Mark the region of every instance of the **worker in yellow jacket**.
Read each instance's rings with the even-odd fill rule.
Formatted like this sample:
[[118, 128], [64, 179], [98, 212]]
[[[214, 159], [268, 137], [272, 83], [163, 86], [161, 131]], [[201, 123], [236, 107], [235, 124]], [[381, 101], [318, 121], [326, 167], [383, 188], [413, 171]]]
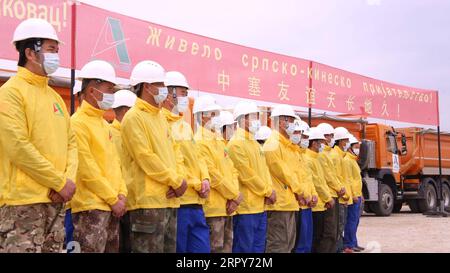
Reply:
[[346, 152], [350, 146], [349, 139], [350, 135], [347, 129], [343, 127], [337, 127], [334, 131], [334, 138], [335, 142], [334, 147], [330, 153], [331, 158], [334, 165], [336, 169], [336, 174], [341, 183], [345, 188], [346, 195], [339, 199], [339, 214], [337, 244], [336, 248], [339, 253], [344, 251], [343, 244], [343, 236], [345, 224], [347, 216], [347, 206], [352, 204], [353, 200], [352, 199], [351, 184], [347, 176], [346, 171], [344, 167], [343, 160]]
[[0, 89], [0, 252], [61, 252], [64, 240], [64, 203], [71, 200], [75, 192], [75, 183], [78, 160], [76, 140], [70, 124], [70, 118], [62, 98], [48, 85], [49, 77], [59, 67], [59, 40], [52, 25], [45, 20], [33, 18], [21, 22], [14, 31], [13, 42], [19, 54], [17, 74], [9, 79]]
[[142, 61], [133, 68], [130, 79], [131, 84], [138, 97], [135, 105], [125, 115], [121, 123], [123, 145], [125, 149], [130, 170], [127, 174], [127, 184], [131, 194], [128, 198], [127, 206], [130, 213], [131, 237], [131, 246], [132, 252], [176, 252], [177, 216], [177, 209], [180, 205], [180, 197], [184, 194], [187, 188], [187, 183], [185, 179], [184, 167], [180, 165], [173, 147], [173, 141], [166, 118], [161, 110], [162, 103], [167, 97], [168, 91], [164, 84], [165, 78], [165, 71], [162, 66], [153, 61]]
[[219, 112], [221, 108], [215, 101], [213, 97], [207, 95], [196, 98], [193, 109], [194, 118], [196, 125], [195, 141], [198, 146], [201, 158], [206, 162], [211, 180], [211, 190], [210, 195], [204, 206], [206, 220], [210, 230], [210, 242], [211, 252], [216, 253], [229, 253], [232, 249], [232, 240], [233, 236], [232, 223], [232, 218], [242, 199], [239, 190], [237, 179], [237, 174], [229, 157], [224, 140], [221, 135], [216, 134], [216, 128], [221, 127], [220, 116]]
[[271, 117], [274, 128], [270, 136], [265, 143], [263, 147], [266, 162], [270, 172], [274, 190], [277, 192], [277, 203], [266, 205], [265, 209], [267, 212], [267, 228], [266, 253], [290, 253], [295, 246], [296, 230], [296, 219], [299, 209], [299, 198], [304, 196], [304, 189], [301, 184], [296, 170], [299, 166], [299, 161], [297, 152], [292, 148], [294, 145], [291, 140], [295, 130], [295, 120], [298, 118], [291, 106], [287, 105], [277, 105], [272, 110]]
[[110, 126], [103, 118], [105, 111], [111, 109], [114, 102], [114, 87], [116, 83], [115, 71], [111, 64], [101, 60], [96, 60], [88, 63], [82, 68], [78, 77], [82, 82], [81, 92], [83, 99], [81, 105], [71, 119], [72, 125], [77, 138], [79, 164], [77, 178], [77, 185], [78, 189], [70, 203], [74, 228], [74, 241], [79, 242], [82, 252], [119, 252], [119, 218], [126, 213], [126, 203], [127, 189], [121, 172], [119, 155], [114, 144]]
[[323, 237], [325, 228], [325, 223], [324, 219], [326, 210], [334, 207], [335, 202], [331, 195], [331, 191], [326, 183], [324, 170], [318, 159], [319, 153], [323, 151], [323, 146], [325, 139], [324, 135], [319, 128], [313, 126], [307, 133], [309, 137], [309, 147], [305, 154], [304, 158], [307, 166], [312, 171], [315, 188], [318, 195], [318, 201], [316, 206], [312, 209], [313, 213], [313, 241], [312, 252], [316, 253], [321, 251], [321, 245], [323, 241]]
[[[115, 118], [111, 125], [111, 130], [113, 138], [113, 142], [119, 155], [122, 175], [126, 183], [126, 172], [129, 171], [129, 166], [125, 165], [127, 162], [126, 158], [127, 158], [126, 152], [123, 147], [121, 131], [121, 123], [126, 112], [135, 104], [136, 100], [136, 94], [128, 90], [120, 90], [114, 93], [114, 102], [112, 107], [114, 111]], [[130, 234], [129, 213], [125, 213], [120, 219], [119, 238], [119, 252], [123, 253], [127, 253], [131, 252], [130, 241]]]
[[294, 250], [295, 253], [311, 253], [313, 241], [313, 218], [312, 209], [317, 205], [318, 199], [318, 195], [314, 185], [312, 169], [306, 163], [305, 157], [309, 144], [309, 137], [307, 131], [309, 130], [309, 126], [302, 120], [299, 119], [295, 121], [294, 135], [291, 138], [298, 157], [296, 160], [298, 165], [295, 170], [299, 179], [299, 183], [303, 185], [304, 189], [303, 196], [299, 196], [299, 200], [300, 209], [298, 218], [297, 235], [297, 239], [296, 246]]
[[239, 187], [244, 198], [237, 211], [238, 215], [234, 216], [233, 221], [234, 228], [233, 251], [235, 253], [243, 252], [260, 253], [264, 252], [265, 248], [267, 225], [267, 215], [265, 211], [265, 204], [272, 205], [276, 202], [276, 193], [273, 187], [269, 170], [266, 164], [264, 153], [258, 142], [254, 139], [254, 135], [258, 130], [260, 126], [259, 113], [257, 106], [252, 102], [241, 101], [237, 103], [234, 109], [234, 116], [239, 127], [227, 146], [230, 156], [239, 175]]
[[177, 217], [177, 253], [210, 253], [210, 248], [209, 228], [206, 222], [203, 206], [210, 192], [210, 180], [209, 175], [205, 161], [200, 157], [198, 145], [195, 142], [191, 126], [183, 118], [182, 114], [187, 112], [189, 104], [188, 95], [189, 85], [184, 75], [176, 71], [171, 71], [166, 73], [165, 85], [168, 87], [168, 98], [164, 101], [162, 110], [170, 126], [170, 132], [174, 141], [174, 149], [181, 157], [185, 169], [187, 184], [188, 186], [186, 192], [180, 199], [180, 206]]
[[345, 198], [347, 201], [346, 189], [341, 181], [341, 177], [337, 175], [337, 168], [332, 159], [334, 152], [333, 148], [334, 144], [334, 129], [329, 123], [322, 123], [317, 126], [323, 132], [326, 139], [325, 143], [323, 147], [323, 152], [319, 154], [318, 159], [324, 170], [328, 170], [325, 173], [325, 177], [327, 184], [331, 190], [331, 194], [335, 202], [335, 207], [326, 210], [324, 218], [325, 224], [324, 236], [318, 252], [325, 253], [336, 253], [337, 249], [339, 214], [339, 197]]
[[358, 246], [357, 237], [357, 229], [359, 224], [360, 212], [360, 208], [362, 201], [362, 182], [361, 171], [357, 161], [359, 155], [360, 145], [359, 141], [352, 134], [349, 139], [350, 143], [350, 149], [348, 149], [343, 161], [349, 181], [351, 182], [352, 193], [353, 197], [353, 204], [348, 206], [347, 220], [344, 231], [344, 249], [347, 253], [351, 250], [357, 252], [364, 250], [364, 248]]

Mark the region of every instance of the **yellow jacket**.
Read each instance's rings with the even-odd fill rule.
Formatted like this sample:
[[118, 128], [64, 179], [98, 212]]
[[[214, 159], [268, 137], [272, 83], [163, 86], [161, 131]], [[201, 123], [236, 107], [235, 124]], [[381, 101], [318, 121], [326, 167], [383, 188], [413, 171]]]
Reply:
[[343, 161], [346, 168], [346, 172], [349, 180], [351, 183], [351, 189], [353, 197], [361, 197], [362, 195], [362, 182], [361, 171], [359, 166], [357, 162], [357, 156], [347, 152], [345, 156]]
[[70, 124], [70, 118], [63, 100], [48, 84], [48, 78], [37, 75], [23, 67], [19, 67], [17, 75], [10, 78], [0, 89], [0, 205], [22, 205], [52, 202], [48, 197], [50, 190], [60, 191], [64, 187], [67, 177], [75, 182], [78, 163], [76, 139]]
[[265, 197], [270, 197], [273, 190], [272, 182], [269, 170], [266, 164], [264, 153], [258, 142], [254, 139], [253, 135], [240, 128], [238, 128], [227, 146], [229, 151], [229, 154], [238, 172], [239, 186], [241, 192], [243, 196], [243, 200], [238, 209], [237, 214], [251, 214], [264, 212], [265, 206]]
[[115, 118], [113, 122], [110, 126], [111, 131], [114, 145], [116, 148], [117, 154], [119, 155], [121, 167], [122, 176], [125, 180], [126, 176], [125, 174], [128, 169], [125, 165], [124, 165], [126, 161], [126, 155], [123, 146], [121, 132], [121, 126], [120, 122], [116, 119]]
[[313, 182], [318, 195], [318, 202], [316, 206], [311, 210], [316, 211], [326, 211], [325, 203], [329, 202], [332, 198], [330, 190], [325, 180], [324, 171], [318, 160], [318, 153], [315, 152], [309, 149], [307, 149], [305, 153], [304, 158], [306, 165], [312, 172], [313, 178]]
[[127, 156], [127, 163], [130, 167], [127, 177], [127, 184], [130, 189], [127, 206], [129, 210], [149, 208], [176, 208], [180, 206], [180, 202], [179, 198], [166, 199], [166, 194], [171, 186], [175, 189], [180, 187], [184, 178], [183, 173], [180, 173], [179, 164], [177, 164], [177, 158], [173, 148], [173, 144], [166, 119], [159, 108], [154, 107], [138, 97], [135, 105], [126, 113], [122, 121], [122, 140]]
[[209, 197], [204, 206], [205, 217], [211, 217], [228, 216], [226, 212], [226, 204], [227, 200], [234, 200], [238, 198], [239, 194], [239, 184], [237, 178], [237, 173], [229, 156], [224, 142], [216, 137], [214, 133], [203, 127], [199, 127], [194, 137], [199, 150], [200, 157], [205, 161], [211, 178], [211, 189]]
[[337, 193], [345, 186], [341, 183], [341, 181], [337, 174], [337, 169], [333, 162], [331, 156], [332, 158], [331, 153], [333, 149], [330, 146], [326, 145], [324, 151], [320, 153], [319, 154], [318, 159], [324, 171], [325, 177], [325, 179], [328, 185], [331, 190], [331, 196], [335, 198], [339, 197]]
[[299, 206], [294, 194], [295, 193], [300, 195], [304, 193], [304, 189], [300, 183], [297, 170], [300, 170], [300, 163], [297, 152], [290, 146], [293, 146], [292, 142], [276, 131], [274, 130], [263, 146], [266, 162], [270, 172], [274, 190], [276, 191], [277, 197], [277, 201], [274, 205], [265, 205], [266, 210], [271, 211], [295, 211], [299, 210]]
[[84, 100], [81, 105], [71, 119], [78, 145], [78, 151], [79, 165], [77, 178], [77, 190], [70, 204], [73, 213], [91, 210], [98, 210], [111, 211], [110, 206], [117, 202], [119, 193], [127, 197], [127, 189], [121, 173], [119, 156], [114, 145], [110, 125], [103, 119], [104, 111], [94, 107]]
[[348, 201], [343, 200], [343, 198], [339, 198], [339, 203], [342, 204], [348, 204], [348, 205], [352, 204], [351, 185], [351, 183], [348, 178], [343, 164], [343, 160], [345, 155], [345, 153], [342, 149], [337, 146], [335, 146], [330, 152], [330, 157], [336, 169], [336, 174], [338, 179], [345, 188], [346, 190], [346, 194], [344, 197], [349, 198]]
[[205, 204], [206, 199], [200, 197], [198, 193], [201, 189], [201, 184], [204, 179], [210, 180], [205, 161], [199, 156], [198, 145], [196, 145], [193, 134], [192, 129], [188, 123], [183, 120], [182, 116], [176, 115], [163, 107], [162, 111], [166, 118], [169, 124], [169, 130], [174, 141], [174, 149], [177, 153], [181, 153], [181, 157], [184, 168], [185, 176], [187, 181], [188, 187], [184, 195], [180, 199], [180, 205], [193, 204]]
[[[298, 160], [300, 163], [299, 168], [297, 168], [298, 175], [300, 180], [300, 183], [304, 185], [304, 198], [311, 198], [314, 196], [318, 197], [318, 194], [315, 188], [313, 180], [313, 174], [311, 169], [307, 164], [305, 160], [306, 149], [302, 148], [297, 145], [294, 145], [295, 148], [298, 154]], [[307, 205], [299, 207], [302, 209], [310, 209]]]

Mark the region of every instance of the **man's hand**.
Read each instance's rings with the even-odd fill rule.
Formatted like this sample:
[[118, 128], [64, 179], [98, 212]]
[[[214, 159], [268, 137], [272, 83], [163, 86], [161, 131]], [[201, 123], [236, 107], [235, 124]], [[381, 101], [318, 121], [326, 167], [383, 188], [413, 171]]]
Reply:
[[180, 197], [186, 192], [187, 188], [187, 184], [186, 180], [183, 179], [183, 181], [180, 187], [176, 189], [174, 189], [175, 194], [177, 198]]
[[358, 197], [354, 197], [353, 200], [354, 203], [358, 203], [359, 202], [359, 198]]
[[198, 192], [199, 196], [204, 199], [208, 197], [210, 192], [210, 183], [208, 179], [206, 179], [202, 181], [201, 188], [200, 192]]
[[345, 187], [342, 187], [340, 191], [338, 192], [337, 193], [339, 197], [343, 197], [346, 193], [346, 191]]
[[61, 195], [60, 195], [55, 191], [52, 189], [51, 189], [48, 196], [49, 196], [49, 197], [53, 203], [64, 203], [64, 200]]
[[168, 199], [175, 198], [176, 196], [175, 190], [171, 187], [170, 187], [166, 194], [166, 198]]
[[334, 199], [332, 198], [330, 201], [325, 204], [325, 207], [328, 209], [330, 209], [334, 207], [335, 203]]
[[70, 201], [75, 193], [76, 189], [76, 185], [75, 184], [72, 180], [68, 179], [66, 179], [66, 182], [62, 190], [59, 192], [58, 193], [62, 198], [64, 202], [66, 202]]
[[314, 207], [317, 205], [318, 201], [318, 198], [315, 194], [313, 197], [312, 195], [311, 203], [310, 201], [309, 207], [313, 208]]
[[232, 200], [227, 200], [226, 207], [228, 216], [229, 215], [230, 215], [237, 210], [238, 206], [239, 206], [243, 199], [242, 193], [239, 193], [239, 195], [236, 199]]
[[275, 190], [273, 190], [271, 195], [270, 197], [266, 197], [265, 200], [265, 204], [271, 205], [275, 203], [276, 201], [276, 194]]
[[123, 216], [125, 214], [126, 210], [126, 204], [124, 199], [121, 199], [119, 196], [119, 200], [113, 205], [111, 207], [113, 215], [118, 218]]

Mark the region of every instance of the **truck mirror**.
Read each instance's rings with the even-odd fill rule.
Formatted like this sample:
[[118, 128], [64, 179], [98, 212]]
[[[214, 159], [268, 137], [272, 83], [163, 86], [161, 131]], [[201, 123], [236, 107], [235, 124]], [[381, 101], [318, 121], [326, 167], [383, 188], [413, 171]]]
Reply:
[[407, 153], [407, 140], [405, 134], [402, 134], [401, 140], [402, 146], [401, 155], [406, 155]]

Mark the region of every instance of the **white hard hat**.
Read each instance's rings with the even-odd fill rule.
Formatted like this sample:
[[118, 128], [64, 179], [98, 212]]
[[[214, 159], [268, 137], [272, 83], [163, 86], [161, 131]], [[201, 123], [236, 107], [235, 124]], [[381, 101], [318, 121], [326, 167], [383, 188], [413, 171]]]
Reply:
[[320, 128], [325, 135], [334, 134], [334, 129], [330, 124], [326, 123], [321, 123], [316, 127]]
[[89, 62], [83, 66], [77, 78], [78, 80], [89, 79], [98, 79], [116, 84], [117, 84], [117, 81], [115, 71], [113, 66], [109, 63], [105, 61], [101, 60], [95, 60]]
[[204, 95], [200, 97], [196, 99], [195, 99], [193, 107], [193, 114], [195, 114], [200, 112], [219, 111], [221, 110], [221, 107], [218, 105], [213, 97], [209, 95]]
[[270, 136], [272, 132], [271, 128], [270, 128], [266, 126], [263, 126], [259, 128], [259, 129], [255, 134], [255, 139], [258, 140], [267, 140]]
[[321, 129], [317, 127], [314, 127], [310, 128], [308, 136], [309, 136], [309, 140], [325, 140], [324, 134], [323, 133]]
[[219, 127], [222, 127], [227, 125], [231, 125], [235, 123], [237, 123], [236, 122], [233, 117], [233, 114], [228, 111], [221, 111], [220, 114], [219, 119], [220, 119], [219, 123]]
[[234, 108], [234, 113], [233, 111], [234, 119], [237, 120], [237, 118], [243, 115], [246, 115], [254, 113], [259, 113], [259, 111], [256, 104], [253, 102], [243, 101], [239, 101]]
[[114, 102], [112, 106], [113, 109], [116, 108], [123, 106], [131, 107], [134, 106], [137, 97], [136, 94], [128, 90], [120, 90], [114, 93]]
[[274, 107], [271, 114], [271, 118], [276, 117], [283, 116], [287, 116], [295, 118], [298, 118], [293, 109], [290, 105], [282, 104]]
[[130, 79], [130, 83], [133, 87], [141, 83], [150, 83], [165, 82], [165, 71], [163, 67], [159, 64], [153, 61], [146, 60], [138, 63], [133, 69], [131, 73]]
[[310, 127], [309, 126], [305, 121], [300, 120], [299, 122], [300, 124], [301, 130], [303, 134], [308, 135]]
[[347, 129], [343, 127], [338, 127], [334, 129], [334, 139], [336, 140], [349, 139], [350, 137], [350, 135]]
[[74, 95], [80, 92], [82, 88], [82, 82], [78, 80], [75, 80], [75, 84], [74, 86], [73, 93]]
[[350, 134], [350, 136], [349, 140], [351, 145], [354, 144], [359, 143], [358, 139], [352, 134]]
[[164, 82], [165, 84], [165, 86], [177, 86], [184, 87], [189, 89], [189, 85], [187, 81], [187, 80], [183, 74], [177, 71], [170, 71], [166, 73], [166, 77]]
[[301, 119], [300, 118], [296, 118], [298, 119], [295, 119], [294, 124], [294, 131], [302, 131], [303, 127], [302, 129]]
[[14, 43], [31, 38], [36, 38], [49, 39], [54, 40], [58, 42], [61, 42], [57, 36], [56, 30], [54, 28], [48, 21], [41, 19], [35, 18], [31, 18], [21, 22], [16, 28], [14, 32], [13, 37], [12, 43]]

